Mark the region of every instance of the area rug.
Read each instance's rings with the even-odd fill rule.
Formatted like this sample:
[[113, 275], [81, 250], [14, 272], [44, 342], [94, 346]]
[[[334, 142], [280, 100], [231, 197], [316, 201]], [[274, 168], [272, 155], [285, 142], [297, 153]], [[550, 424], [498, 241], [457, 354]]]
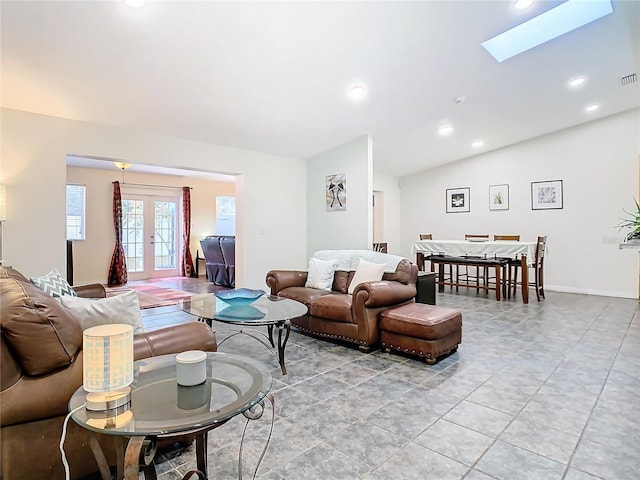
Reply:
[[145, 309], [163, 306], [168, 306], [177, 304], [180, 300], [189, 298], [195, 294], [186, 291], [154, 286], [155, 285], [142, 284], [144, 285], [127, 285], [119, 287], [107, 287], [107, 296], [112, 296], [127, 292], [132, 290], [137, 292], [140, 306], [141, 309]]

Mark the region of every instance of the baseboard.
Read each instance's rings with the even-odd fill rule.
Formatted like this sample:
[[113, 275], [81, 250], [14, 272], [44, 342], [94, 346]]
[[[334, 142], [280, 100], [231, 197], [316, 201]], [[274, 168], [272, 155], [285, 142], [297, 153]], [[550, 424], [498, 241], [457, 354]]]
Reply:
[[[610, 297], [621, 298], [638, 299], [637, 295], [633, 295], [627, 292], [611, 291], [607, 291], [591, 289], [583, 289], [572, 287], [561, 286], [545, 285], [544, 287], [545, 291], [552, 291], [562, 293], [569, 293], [589, 295], [601, 296]], [[531, 291], [530, 296], [535, 295], [535, 291]]]

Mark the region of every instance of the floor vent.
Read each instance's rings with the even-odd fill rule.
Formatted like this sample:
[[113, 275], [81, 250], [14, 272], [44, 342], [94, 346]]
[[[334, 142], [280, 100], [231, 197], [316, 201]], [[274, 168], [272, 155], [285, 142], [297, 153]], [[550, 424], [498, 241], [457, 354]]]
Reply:
[[637, 76], [635, 73], [628, 75], [621, 78], [621, 82], [622, 86], [624, 86], [632, 84], [636, 82], [637, 80]]

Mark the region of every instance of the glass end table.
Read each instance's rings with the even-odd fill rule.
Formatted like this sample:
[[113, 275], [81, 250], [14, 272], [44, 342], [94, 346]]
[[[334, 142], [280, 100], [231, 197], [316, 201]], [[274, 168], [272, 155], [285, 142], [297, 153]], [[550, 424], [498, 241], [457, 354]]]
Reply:
[[[242, 356], [217, 352], [208, 352], [206, 362], [206, 381], [200, 385], [185, 387], [177, 384], [175, 355], [166, 355], [139, 360], [134, 364], [134, 381], [131, 386], [131, 402], [127, 407], [101, 412], [93, 412], [84, 408], [86, 393], [82, 387], [75, 392], [68, 403], [74, 421], [84, 428], [92, 432], [114, 436], [118, 458], [118, 478], [137, 479], [141, 466], [146, 479], [156, 479], [154, 460], [157, 439], [169, 439], [186, 435], [195, 437], [197, 470], [207, 479], [207, 433], [241, 413], [250, 420], [260, 418], [264, 407], [263, 398], [268, 395], [273, 405], [273, 399], [269, 394], [272, 383], [272, 376], [266, 367], [259, 362]], [[92, 435], [90, 439], [90, 445], [104, 479], [111, 479], [108, 463], [96, 438]], [[122, 438], [129, 438], [125, 452]]]

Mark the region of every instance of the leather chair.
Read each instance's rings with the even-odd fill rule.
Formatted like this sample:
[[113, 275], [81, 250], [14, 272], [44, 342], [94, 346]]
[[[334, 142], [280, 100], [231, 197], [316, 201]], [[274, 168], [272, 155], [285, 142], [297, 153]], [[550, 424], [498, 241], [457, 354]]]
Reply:
[[220, 236], [220, 244], [227, 272], [227, 276], [228, 280], [227, 286], [235, 287], [235, 236]]
[[205, 238], [200, 241], [205, 261], [207, 276], [210, 282], [220, 285], [229, 286], [229, 278], [226, 265], [225, 260], [220, 243], [220, 236], [214, 236], [213, 235]]
[[[0, 363], [0, 436], [2, 440], [0, 478], [10, 480], [64, 479], [64, 469], [59, 448], [63, 423], [68, 411], [68, 402], [73, 393], [82, 386], [83, 377], [82, 329], [70, 312], [55, 299], [29, 282], [20, 272], [9, 267], [0, 266], [0, 320], [1, 324]], [[195, 349], [209, 351], [217, 350], [215, 334], [205, 323], [190, 322], [134, 336], [134, 359], [138, 359]], [[64, 444], [65, 453], [70, 469], [70, 479], [80, 479], [97, 472], [98, 466], [89, 445], [90, 433], [70, 419]], [[109, 465], [116, 465], [116, 437], [95, 434]], [[73, 289], [81, 296], [96, 297], [105, 296], [105, 289], [100, 283]]]

